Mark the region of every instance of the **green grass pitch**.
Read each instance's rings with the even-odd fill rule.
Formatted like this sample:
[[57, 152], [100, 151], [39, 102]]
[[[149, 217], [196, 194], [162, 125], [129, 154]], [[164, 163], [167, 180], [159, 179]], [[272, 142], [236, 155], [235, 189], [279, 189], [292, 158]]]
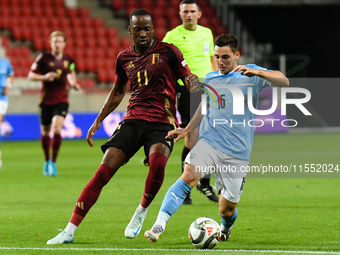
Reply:
[[[340, 173], [324, 178], [314, 178], [312, 173], [301, 179], [297, 172], [284, 179], [282, 175], [272, 178], [264, 174], [248, 178], [238, 207], [239, 216], [234, 226], [230, 240], [219, 244], [211, 251], [197, 250], [190, 242], [187, 235], [188, 228], [192, 221], [201, 216], [212, 217], [219, 222], [218, 205], [210, 202], [194, 188], [192, 192], [193, 206], [183, 205], [170, 220], [164, 233], [158, 242], [152, 245], [143, 238], [144, 231], [150, 228], [155, 220], [163, 198], [168, 188], [176, 181], [180, 174], [180, 157], [183, 141], [177, 143], [167, 165], [165, 180], [161, 189], [150, 207], [140, 235], [132, 241], [124, 237], [124, 230], [140, 201], [148, 168], [142, 165], [143, 154], [140, 150], [127, 165], [123, 166], [104, 189], [98, 200], [76, 232], [74, 243], [57, 246], [49, 246], [44, 243], [58, 233], [57, 228], [65, 228], [80, 192], [93, 175], [102, 159], [102, 153], [99, 148], [104, 140], [95, 140], [95, 147], [90, 149], [85, 140], [64, 140], [61, 149], [57, 164], [59, 173], [58, 177], [46, 177], [42, 175], [43, 155], [39, 141], [15, 142], [3, 142], [1, 146], [3, 166], [0, 170], [0, 254], [184, 254], [295, 254], [299, 251], [303, 254], [326, 254], [331, 251], [335, 254], [340, 254], [340, 179], [336, 178]], [[318, 134], [290, 134], [256, 135], [250, 163], [254, 165], [269, 165], [340, 164], [340, 133], [322, 133]]]

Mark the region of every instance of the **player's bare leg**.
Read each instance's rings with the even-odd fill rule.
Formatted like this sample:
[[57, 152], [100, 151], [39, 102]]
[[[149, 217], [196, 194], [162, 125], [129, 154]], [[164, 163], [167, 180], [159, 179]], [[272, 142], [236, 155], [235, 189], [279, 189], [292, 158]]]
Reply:
[[144, 237], [151, 242], [154, 243], [159, 239], [160, 235], [164, 232], [166, 224], [171, 217], [178, 209], [182, 204], [186, 196], [190, 191], [197, 183], [201, 177], [201, 173], [196, 171], [196, 167], [189, 164], [185, 164], [184, 171], [180, 178], [168, 189], [167, 193], [164, 198], [163, 202], [156, 221], [151, 229], [145, 232]]
[[219, 211], [221, 218], [222, 223], [220, 227], [221, 232], [221, 236], [220, 240], [222, 241], [226, 241], [229, 239], [231, 232], [232, 227], [237, 217], [237, 208], [236, 210], [237, 203], [233, 203], [224, 198], [220, 193], [219, 198]]
[[45, 176], [49, 176], [50, 174], [50, 135], [51, 125], [41, 125], [41, 138], [40, 138], [43, 151], [44, 152], [45, 160], [43, 168], [43, 173]]
[[51, 127], [53, 135], [52, 146], [52, 158], [50, 162], [50, 175], [55, 176], [57, 175], [56, 160], [61, 144], [62, 140], [61, 136], [61, 132], [65, 118], [66, 117], [59, 115], [57, 115], [52, 118], [52, 123]]
[[121, 149], [110, 147], [106, 151], [101, 164], [92, 178], [85, 187], [81, 193], [78, 199], [72, 215], [70, 220], [66, 228], [59, 234], [54, 238], [47, 241], [47, 244], [56, 244], [69, 243], [73, 242], [74, 233], [77, 228], [93, 205], [94, 205], [98, 198], [100, 194], [102, 189], [110, 180], [120, 167], [126, 163], [126, 157], [123, 151]]
[[149, 206], [155, 197], [162, 185], [164, 178], [164, 172], [167, 161], [170, 154], [170, 150], [167, 146], [162, 143], [158, 143], [151, 146], [149, 152], [149, 172], [147, 178], [145, 182], [145, 186], [143, 196], [140, 204], [137, 208], [131, 220], [127, 226], [125, 230], [125, 237], [132, 239], [136, 237], [140, 232], [142, 226], [146, 216], [147, 210]]

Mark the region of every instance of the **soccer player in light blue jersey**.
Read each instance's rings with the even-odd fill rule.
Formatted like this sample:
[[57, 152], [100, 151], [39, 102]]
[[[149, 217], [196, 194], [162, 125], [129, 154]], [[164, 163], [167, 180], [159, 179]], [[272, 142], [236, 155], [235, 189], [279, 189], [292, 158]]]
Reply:
[[[1, 58], [0, 59], [0, 123], [2, 122], [3, 118], [7, 111], [8, 105], [8, 96], [11, 86], [12, 88], [14, 73], [13, 68], [9, 61], [5, 59]], [[2, 167], [1, 152], [0, 150], [0, 168]], [[1, 140], [1, 129], [0, 131], [0, 142]]]
[[281, 71], [270, 71], [254, 64], [250, 64], [242, 66], [237, 64], [240, 54], [238, 50], [238, 41], [236, 37], [230, 34], [222, 34], [215, 39], [215, 55], [219, 70], [207, 74], [204, 79], [204, 83], [219, 95], [211, 93], [206, 94], [211, 96], [209, 108], [204, 116], [200, 113], [205, 106], [201, 103], [189, 124], [183, 129], [172, 130], [167, 136], [175, 138], [175, 142], [184, 137], [193, 129], [200, 125], [199, 141], [193, 148], [185, 159], [185, 168], [183, 174], [169, 189], [164, 199], [156, 221], [151, 229], [145, 232], [144, 237], [153, 243], [157, 241], [165, 229], [166, 224], [174, 213], [178, 210], [187, 194], [197, 183], [202, 178], [214, 170], [216, 178], [216, 190], [219, 195], [219, 211], [221, 219], [221, 235], [220, 240], [225, 241], [229, 239], [232, 227], [237, 217], [237, 211], [236, 207], [242, 193], [246, 177], [246, 168], [249, 164], [249, 160], [253, 142], [254, 128], [248, 122], [256, 117], [249, 107], [250, 100], [256, 110], [259, 93], [264, 87], [271, 86], [284, 87], [289, 85], [289, 81]]

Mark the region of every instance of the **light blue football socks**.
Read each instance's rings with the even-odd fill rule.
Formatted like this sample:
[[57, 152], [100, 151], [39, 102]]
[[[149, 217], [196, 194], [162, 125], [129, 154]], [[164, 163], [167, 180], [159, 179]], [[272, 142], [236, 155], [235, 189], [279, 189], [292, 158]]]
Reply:
[[235, 208], [235, 211], [232, 217], [227, 220], [223, 218], [222, 217], [220, 214], [222, 225], [225, 228], [220, 230], [227, 232], [225, 231], [227, 231], [232, 227], [237, 218], [238, 214], [237, 208]]

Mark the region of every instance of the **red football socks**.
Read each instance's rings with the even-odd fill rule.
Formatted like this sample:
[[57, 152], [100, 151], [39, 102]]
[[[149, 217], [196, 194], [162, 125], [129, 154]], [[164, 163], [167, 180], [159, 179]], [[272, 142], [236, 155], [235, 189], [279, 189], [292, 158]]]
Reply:
[[45, 161], [48, 161], [49, 159], [49, 155], [50, 141], [50, 137], [48, 136], [42, 136], [41, 134], [40, 141], [41, 139], [41, 143], [44, 153], [45, 157]]
[[85, 187], [81, 193], [78, 199], [70, 221], [72, 223], [77, 226], [79, 225], [87, 213], [97, 200], [100, 194], [103, 187], [107, 184], [114, 174], [114, 173], [106, 164], [101, 164], [96, 172], [92, 178]]
[[52, 142], [52, 161], [55, 162], [56, 162], [56, 159], [59, 151], [60, 145], [61, 147], [62, 138], [60, 134], [55, 134]]
[[141, 204], [144, 208], [147, 208], [151, 203], [161, 187], [162, 184], [164, 179], [164, 174], [165, 168], [168, 158], [162, 154], [158, 153], [152, 153], [149, 158], [149, 173], [146, 180], [145, 185], [145, 187], [142, 199]]

